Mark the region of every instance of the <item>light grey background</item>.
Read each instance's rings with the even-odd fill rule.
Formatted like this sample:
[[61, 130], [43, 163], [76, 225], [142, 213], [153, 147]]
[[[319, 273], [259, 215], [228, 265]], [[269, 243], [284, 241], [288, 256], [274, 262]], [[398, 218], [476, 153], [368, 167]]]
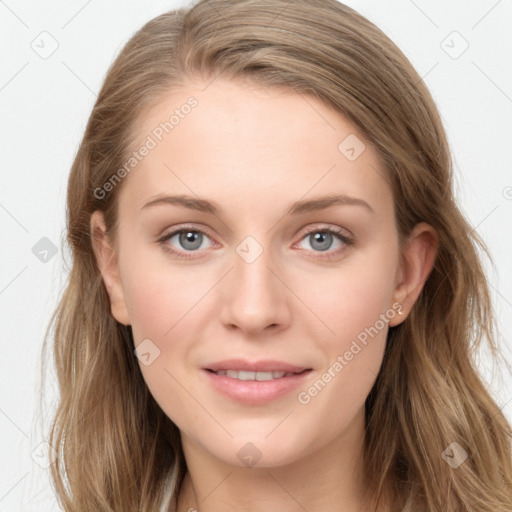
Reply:
[[[48, 2], [0, 0], [0, 137], [0, 217], [2, 241], [0, 272], [0, 307], [2, 335], [0, 414], [1, 449], [0, 512], [57, 510], [48, 478], [49, 470], [39, 467], [47, 432], [40, 429], [37, 415], [39, 360], [42, 337], [65, 280], [62, 245], [65, 222], [65, 196], [68, 173], [96, 95], [110, 63], [134, 31], [151, 18], [167, 10], [186, 5], [182, 2], [93, 0]], [[424, 79], [439, 107], [451, 145], [457, 174], [456, 190], [462, 209], [489, 246], [496, 264], [496, 271], [488, 270], [504, 348], [510, 361], [512, 323], [512, 284], [510, 262], [512, 251], [512, 67], [512, 4], [510, 0], [449, 1], [375, 0], [345, 2], [369, 18], [397, 43]], [[487, 355], [482, 353], [482, 371], [499, 405], [512, 422], [512, 388], [510, 375], [505, 371], [503, 380], [492, 380]], [[43, 236], [56, 246], [57, 254], [43, 253], [50, 246]], [[45, 398], [49, 408], [57, 395]], [[56, 392], [56, 383], [51, 374], [50, 379]]]

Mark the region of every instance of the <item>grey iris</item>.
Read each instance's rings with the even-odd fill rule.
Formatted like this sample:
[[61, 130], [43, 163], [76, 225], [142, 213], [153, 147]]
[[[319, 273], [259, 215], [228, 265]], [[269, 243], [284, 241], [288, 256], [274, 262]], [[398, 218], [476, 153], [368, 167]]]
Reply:
[[333, 235], [329, 233], [318, 232], [310, 236], [312, 240], [320, 244], [315, 247], [313, 241], [311, 244], [312, 247], [320, 251], [324, 251], [330, 248], [332, 243], [332, 239]]
[[[185, 231], [179, 234], [179, 240], [180, 243], [185, 249], [190, 250], [198, 249], [201, 245], [202, 241], [202, 234], [194, 231]], [[193, 246], [187, 246], [186, 243], [191, 243]]]

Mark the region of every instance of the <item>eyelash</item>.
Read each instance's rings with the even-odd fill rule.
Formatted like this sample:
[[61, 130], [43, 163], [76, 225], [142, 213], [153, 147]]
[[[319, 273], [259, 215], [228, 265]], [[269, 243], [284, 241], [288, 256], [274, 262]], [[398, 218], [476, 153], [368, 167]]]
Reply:
[[[162, 246], [162, 248], [167, 252], [178, 258], [187, 259], [191, 259], [195, 257], [191, 254], [187, 254], [187, 252], [177, 251], [171, 248], [167, 241], [177, 234], [190, 231], [202, 234], [210, 238], [207, 233], [192, 226], [181, 226], [181, 227], [165, 235], [156, 241]], [[341, 229], [329, 227], [321, 228], [316, 227], [306, 232], [301, 239], [302, 240], [312, 233], [328, 233], [334, 235], [346, 246], [350, 246], [354, 244], [354, 240], [344, 234]], [[318, 259], [330, 259], [338, 254], [346, 248], [343, 247], [333, 252], [328, 252], [327, 250], [325, 255], [320, 251], [312, 251], [319, 253]], [[188, 251], [188, 253], [193, 253], [198, 251]]]

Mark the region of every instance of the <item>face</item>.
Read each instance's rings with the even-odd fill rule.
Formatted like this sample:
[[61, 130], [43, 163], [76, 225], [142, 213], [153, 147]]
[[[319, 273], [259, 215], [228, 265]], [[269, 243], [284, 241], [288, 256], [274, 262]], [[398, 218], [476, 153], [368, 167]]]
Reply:
[[[297, 93], [216, 79], [212, 84], [192, 83], [185, 89], [173, 92], [149, 112], [137, 128], [141, 144], [150, 137], [155, 144], [128, 174], [119, 195], [119, 213], [117, 269], [108, 287], [114, 316], [122, 323], [131, 324], [140, 367], [151, 394], [186, 439], [222, 461], [242, 467], [249, 455], [260, 459], [259, 465], [275, 466], [290, 463], [331, 444], [364, 427], [364, 404], [381, 366], [389, 326], [400, 322], [396, 291], [400, 278], [400, 253], [392, 193], [376, 154], [353, 124], [314, 98]], [[197, 102], [190, 108], [182, 108], [171, 130], [165, 123], [172, 112], [182, 107], [192, 95]], [[231, 369], [234, 373], [215, 375], [210, 369]], [[186, 196], [190, 199], [180, 203], [170, 197]], [[295, 371], [282, 377], [278, 371]]]

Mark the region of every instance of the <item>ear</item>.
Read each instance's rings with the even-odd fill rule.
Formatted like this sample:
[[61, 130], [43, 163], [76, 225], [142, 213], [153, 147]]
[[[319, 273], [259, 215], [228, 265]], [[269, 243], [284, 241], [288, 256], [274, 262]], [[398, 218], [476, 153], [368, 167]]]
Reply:
[[402, 314], [396, 316], [388, 322], [391, 327], [400, 324], [411, 310], [422, 290], [425, 282], [433, 267], [437, 253], [438, 239], [436, 231], [428, 224], [423, 222], [416, 225], [407, 240], [402, 250], [400, 267], [397, 273], [397, 283], [394, 292], [394, 301], [402, 306], [400, 310]]
[[110, 299], [111, 311], [112, 316], [120, 323], [126, 325], [130, 325], [130, 320], [126, 303], [117, 260], [117, 255], [109, 239], [104, 218], [103, 212], [98, 210], [92, 213], [90, 224], [91, 237], [92, 245], [98, 267], [99, 267], [106, 289]]

